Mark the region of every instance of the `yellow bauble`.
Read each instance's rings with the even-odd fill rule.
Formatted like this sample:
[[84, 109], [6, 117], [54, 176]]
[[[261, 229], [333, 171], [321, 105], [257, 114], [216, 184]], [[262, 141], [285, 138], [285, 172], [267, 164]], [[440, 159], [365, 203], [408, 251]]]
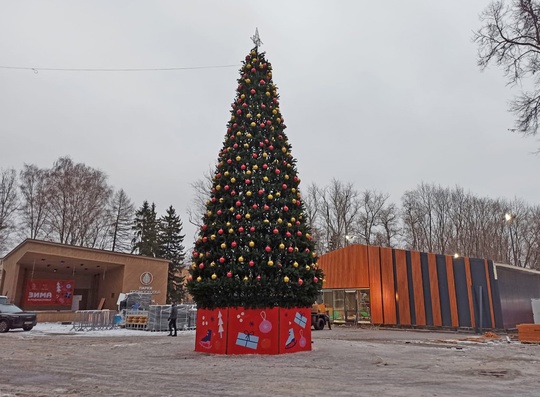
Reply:
[[245, 97], [245, 94], [241, 94], [241, 98], [244, 99], [245, 99], [246, 95]]
[[280, 249], [284, 249], [285, 247], [285, 246], [282, 242], [279, 246]]
[[267, 95], [265, 96], [270, 96], [271, 94], [271, 93], [267, 91], [265, 94]]
[[[236, 180], [233, 176], [230, 181], [232, 182], [230, 183], [235, 183], [236, 181]], [[296, 202], [296, 200], [293, 201]]]
[[[294, 205], [295, 204], [297, 203], [297, 200], [293, 198], [291, 201]], [[231, 181], [232, 183], [232, 180]]]
[[242, 132], [238, 131], [236, 135], [239, 136], [243, 135], [242, 134]]
[[252, 192], [251, 191], [247, 191], [246, 194], [249, 198], [252, 194]]
[[280, 224], [284, 221], [280, 218], [278, 218], [277, 222]]
[[316, 252], [312, 252], [312, 257], [316, 258], [315, 257], [317, 256]]
[[234, 212], [234, 207], [230, 207], [229, 210], [230, 212]]
[[276, 109], [275, 109], [271, 112], [275, 115], [278, 113]]
[[228, 232], [230, 233], [228, 234], [233, 234], [234, 233], [234, 229], [230, 228]]
[[274, 199], [273, 198], [273, 195], [271, 194], [270, 194], [266, 197], [270, 200]]
[[246, 219], [250, 219], [250, 217], [251, 217], [249, 213], [247, 213], [246, 215], [245, 213], [245, 217]]
[[198, 278], [197, 276], [197, 282], [203, 281], [201, 280], [203, 279], [199, 276]]
[[[251, 69], [252, 67], [253, 66], [249, 63], [247, 64], [246, 65], [246, 69]], [[256, 55], [253, 53], [252, 51], [252, 55]]]
[[199, 256], [199, 258], [203, 258], [204, 257], [204, 253], [200, 253]]
[[249, 78], [245, 80], [247, 82], [245, 83], [249, 83], [247, 84], [251, 83], [251, 81]]
[[258, 166], [256, 163], [254, 166], [253, 164], [253, 169], [256, 170], [258, 170]]
[[254, 241], [250, 241], [248, 245], [250, 246], [248, 247], [254, 247], [255, 245]]
[[231, 121], [234, 121], [235, 120], [235, 116], [233, 114], [231, 117]]
[[308, 272], [310, 269], [311, 269], [309, 265], [305, 265], [307, 266], [305, 267]]
[[224, 176], [227, 176], [225, 177], [229, 176], [229, 172], [227, 171], [225, 171], [224, 174]]
[[195, 270], [197, 267], [195, 263], [193, 263], [191, 267], [193, 267], [191, 268]]
[[267, 262], [268, 266], [273, 266], [274, 262], [271, 260], [270, 260]]
[[326, 279], [323, 279], [323, 283], [326, 283]]
[[244, 262], [244, 260], [243, 256], [240, 256], [238, 259], [238, 260], [240, 263]]
[[264, 176], [263, 179], [264, 182], [268, 182], [269, 178], [266, 176]]
[[279, 118], [276, 118], [276, 120], [278, 123], [281, 122], [281, 118], [277, 117]]
[[268, 219], [264, 219], [263, 223], [266, 223], [264, 224], [269, 223], [269, 220]]
[[243, 280], [246, 281], [248, 281], [248, 277], [246, 276], [244, 276]]
[[280, 150], [284, 153], [288, 152], [286, 151], [288, 150], [284, 147]]
[[[249, 144], [248, 143], [244, 143], [243, 147], [244, 145], [244, 148], [249, 148]], [[251, 134], [248, 134], [248, 138], [249, 136]]]
[[280, 192], [276, 192], [276, 196], [279, 197], [281, 196], [281, 193]]
[[246, 116], [248, 119], [252, 117], [253, 116], [249, 113], [247, 114], [246, 115]]
[[298, 262], [295, 261], [293, 264], [293, 265], [296, 269], [299, 265]]
[[207, 214], [207, 216], [211, 216], [212, 215], [212, 211], [208, 211]]
[[261, 114], [260, 113], [255, 116], [259, 119], [261, 118]]
[[291, 217], [290, 220], [291, 222], [295, 222], [296, 221], [295, 217]]
[[291, 164], [288, 163], [287, 166], [287, 168], [291, 168]]
[[268, 156], [269, 155], [265, 152], [263, 152], [262, 156], [263, 158], [267, 158]]
[[210, 264], [211, 267], [214, 267], [215, 266], [215, 262], [213, 260]]
[[241, 156], [236, 156], [236, 158], [235, 158], [238, 163], [241, 159]]
[[253, 121], [250, 125], [251, 127], [255, 127], [256, 125], [255, 121], [254, 123]]
[[295, 190], [297, 189], [293, 188], [290, 190], [294, 193], [297, 191]]
[[227, 247], [226, 243], [222, 243], [220, 247], [223, 249], [226, 249]]
[[210, 236], [211, 240], [215, 240], [216, 236], [214, 234]]
[[[246, 173], [247, 175], [251, 175], [252, 173], [252, 171], [251, 170], [247, 170]], [[248, 145], [249, 147], [249, 144], [245, 144]]]
[[223, 203], [224, 202], [224, 198], [222, 196], [219, 200], [220, 203]]
[[287, 223], [287, 225], [289, 228], [293, 226], [292, 225], [291, 223]]
[[213, 273], [211, 277], [214, 281], [217, 277], [217, 276], [214, 272], [214, 275]]
[[286, 284], [287, 283], [289, 282], [289, 279], [286, 275], [283, 280]]
[[218, 192], [221, 188], [221, 186], [220, 185], [216, 185], [216, 190], [218, 190]]

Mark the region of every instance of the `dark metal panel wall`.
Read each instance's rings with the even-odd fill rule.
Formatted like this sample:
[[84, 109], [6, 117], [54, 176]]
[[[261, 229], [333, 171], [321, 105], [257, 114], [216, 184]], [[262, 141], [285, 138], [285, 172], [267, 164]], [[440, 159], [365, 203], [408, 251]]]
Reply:
[[506, 267], [497, 266], [498, 285], [500, 294], [501, 308], [504, 328], [515, 328], [517, 324], [526, 323], [534, 323], [531, 303], [531, 299], [540, 299], [540, 275], [534, 273], [511, 269]]
[[422, 273], [422, 280], [424, 296], [424, 301], [426, 317], [426, 325], [430, 326], [434, 326], [433, 318], [432, 299], [431, 295], [430, 282], [430, 278], [428, 262], [428, 253], [420, 253], [420, 258]]
[[457, 302], [459, 325], [461, 327], [472, 327], [470, 306], [469, 305], [467, 278], [464, 258], [454, 258], [453, 264], [455, 287]]
[[[491, 311], [489, 299], [490, 299], [485, 269], [485, 260], [483, 259], [470, 258], [470, 265], [472, 280], [472, 286], [474, 306], [475, 318], [477, 319], [476, 324], [477, 327], [488, 328], [492, 328], [491, 315]], [[480, 325], [480, 307], [482, 308], [482, 321]], [[482, 302], [482, 305], [480, 306], [480, 301]], [[479, 299], [481, 295], [482, 299]]]
[[494, 315], [495, 323], [495, 327], [499, 329], [503, 329], [504, 327], [502, 314], [501, 301], [499, 289], [498, 282], [495, 278], [495, 273], [494, 268], [495, 266], [492, 261], [488, 261], [488, 268], [490, 283], [491, 283], [492, 297]]
[[409, 298], [410, 316], [412, 325], [417, 325], [415, 302], [413, 279], [411, 261], [411, 252], [406, 250], [406, 260], [407, 274], [408, 284]]
[[452, 324], [450, 302], [447, 274], [446, 265], [446, 259], [444, 255], [436, 255], [437, 270], [438, 276], [438, 282], [440, 297], [441, 314], [442, 320], [442, 325], [450, 327]]

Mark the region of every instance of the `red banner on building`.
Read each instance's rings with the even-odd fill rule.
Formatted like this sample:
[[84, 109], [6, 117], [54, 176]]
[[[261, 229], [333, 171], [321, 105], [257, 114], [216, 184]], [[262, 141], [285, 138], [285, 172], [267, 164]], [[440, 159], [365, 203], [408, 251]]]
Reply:
[[54, 306], [71, 306], [75, 284], [74, 280], [62, 280], [40, 279], [27, 280], [24, 298], [24, 305], [27, 306], [43, 305]]

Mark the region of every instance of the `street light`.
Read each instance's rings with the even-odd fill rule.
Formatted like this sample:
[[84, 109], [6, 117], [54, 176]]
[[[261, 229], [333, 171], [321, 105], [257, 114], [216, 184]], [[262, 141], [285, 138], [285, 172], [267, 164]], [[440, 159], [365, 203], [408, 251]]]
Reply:
[[505, 213], [505, 218], [506, 222], [509, 226], [509, 231], [511, 243], [511, 250], [513, 258], [514, 263], [512, 264], [517, 267], [517, 256], [516, 249], [514, 243], [512, 228], [512, 222], [515, 218], [515, 216], [510, 213], [506, 212], [508, 213]]
[[347, 242], [347, 244], [351, 244], [357, 237], [358, 236], [352, 235], [346, 235], [345, 238]]

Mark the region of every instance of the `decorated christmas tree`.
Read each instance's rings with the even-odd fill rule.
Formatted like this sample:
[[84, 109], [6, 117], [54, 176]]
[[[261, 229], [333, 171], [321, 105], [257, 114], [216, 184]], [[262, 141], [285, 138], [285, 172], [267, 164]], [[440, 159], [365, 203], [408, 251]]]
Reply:
[[317, 257], [311, 235], [305, 221], [296, 162], [291, 153], [291, 146], [285, 133], [286, 128], [279, 104], [277, 89], [272, 79], [272, 67], [259, 48], [260, 41], [257, 33], [254, 37], [255, 46], [245, 58], [242, 66], [225, 138], [213, 179], [210, 198], [207, 202], [202, 226], [195, 244], [187, 287], [200, 309], [208, 309], [240, 307], [251, 309], [280, 307], [285, 308], [297, 307], [306, 308], [313, 304], [322, 288], [323, 274], [317, 266]]

